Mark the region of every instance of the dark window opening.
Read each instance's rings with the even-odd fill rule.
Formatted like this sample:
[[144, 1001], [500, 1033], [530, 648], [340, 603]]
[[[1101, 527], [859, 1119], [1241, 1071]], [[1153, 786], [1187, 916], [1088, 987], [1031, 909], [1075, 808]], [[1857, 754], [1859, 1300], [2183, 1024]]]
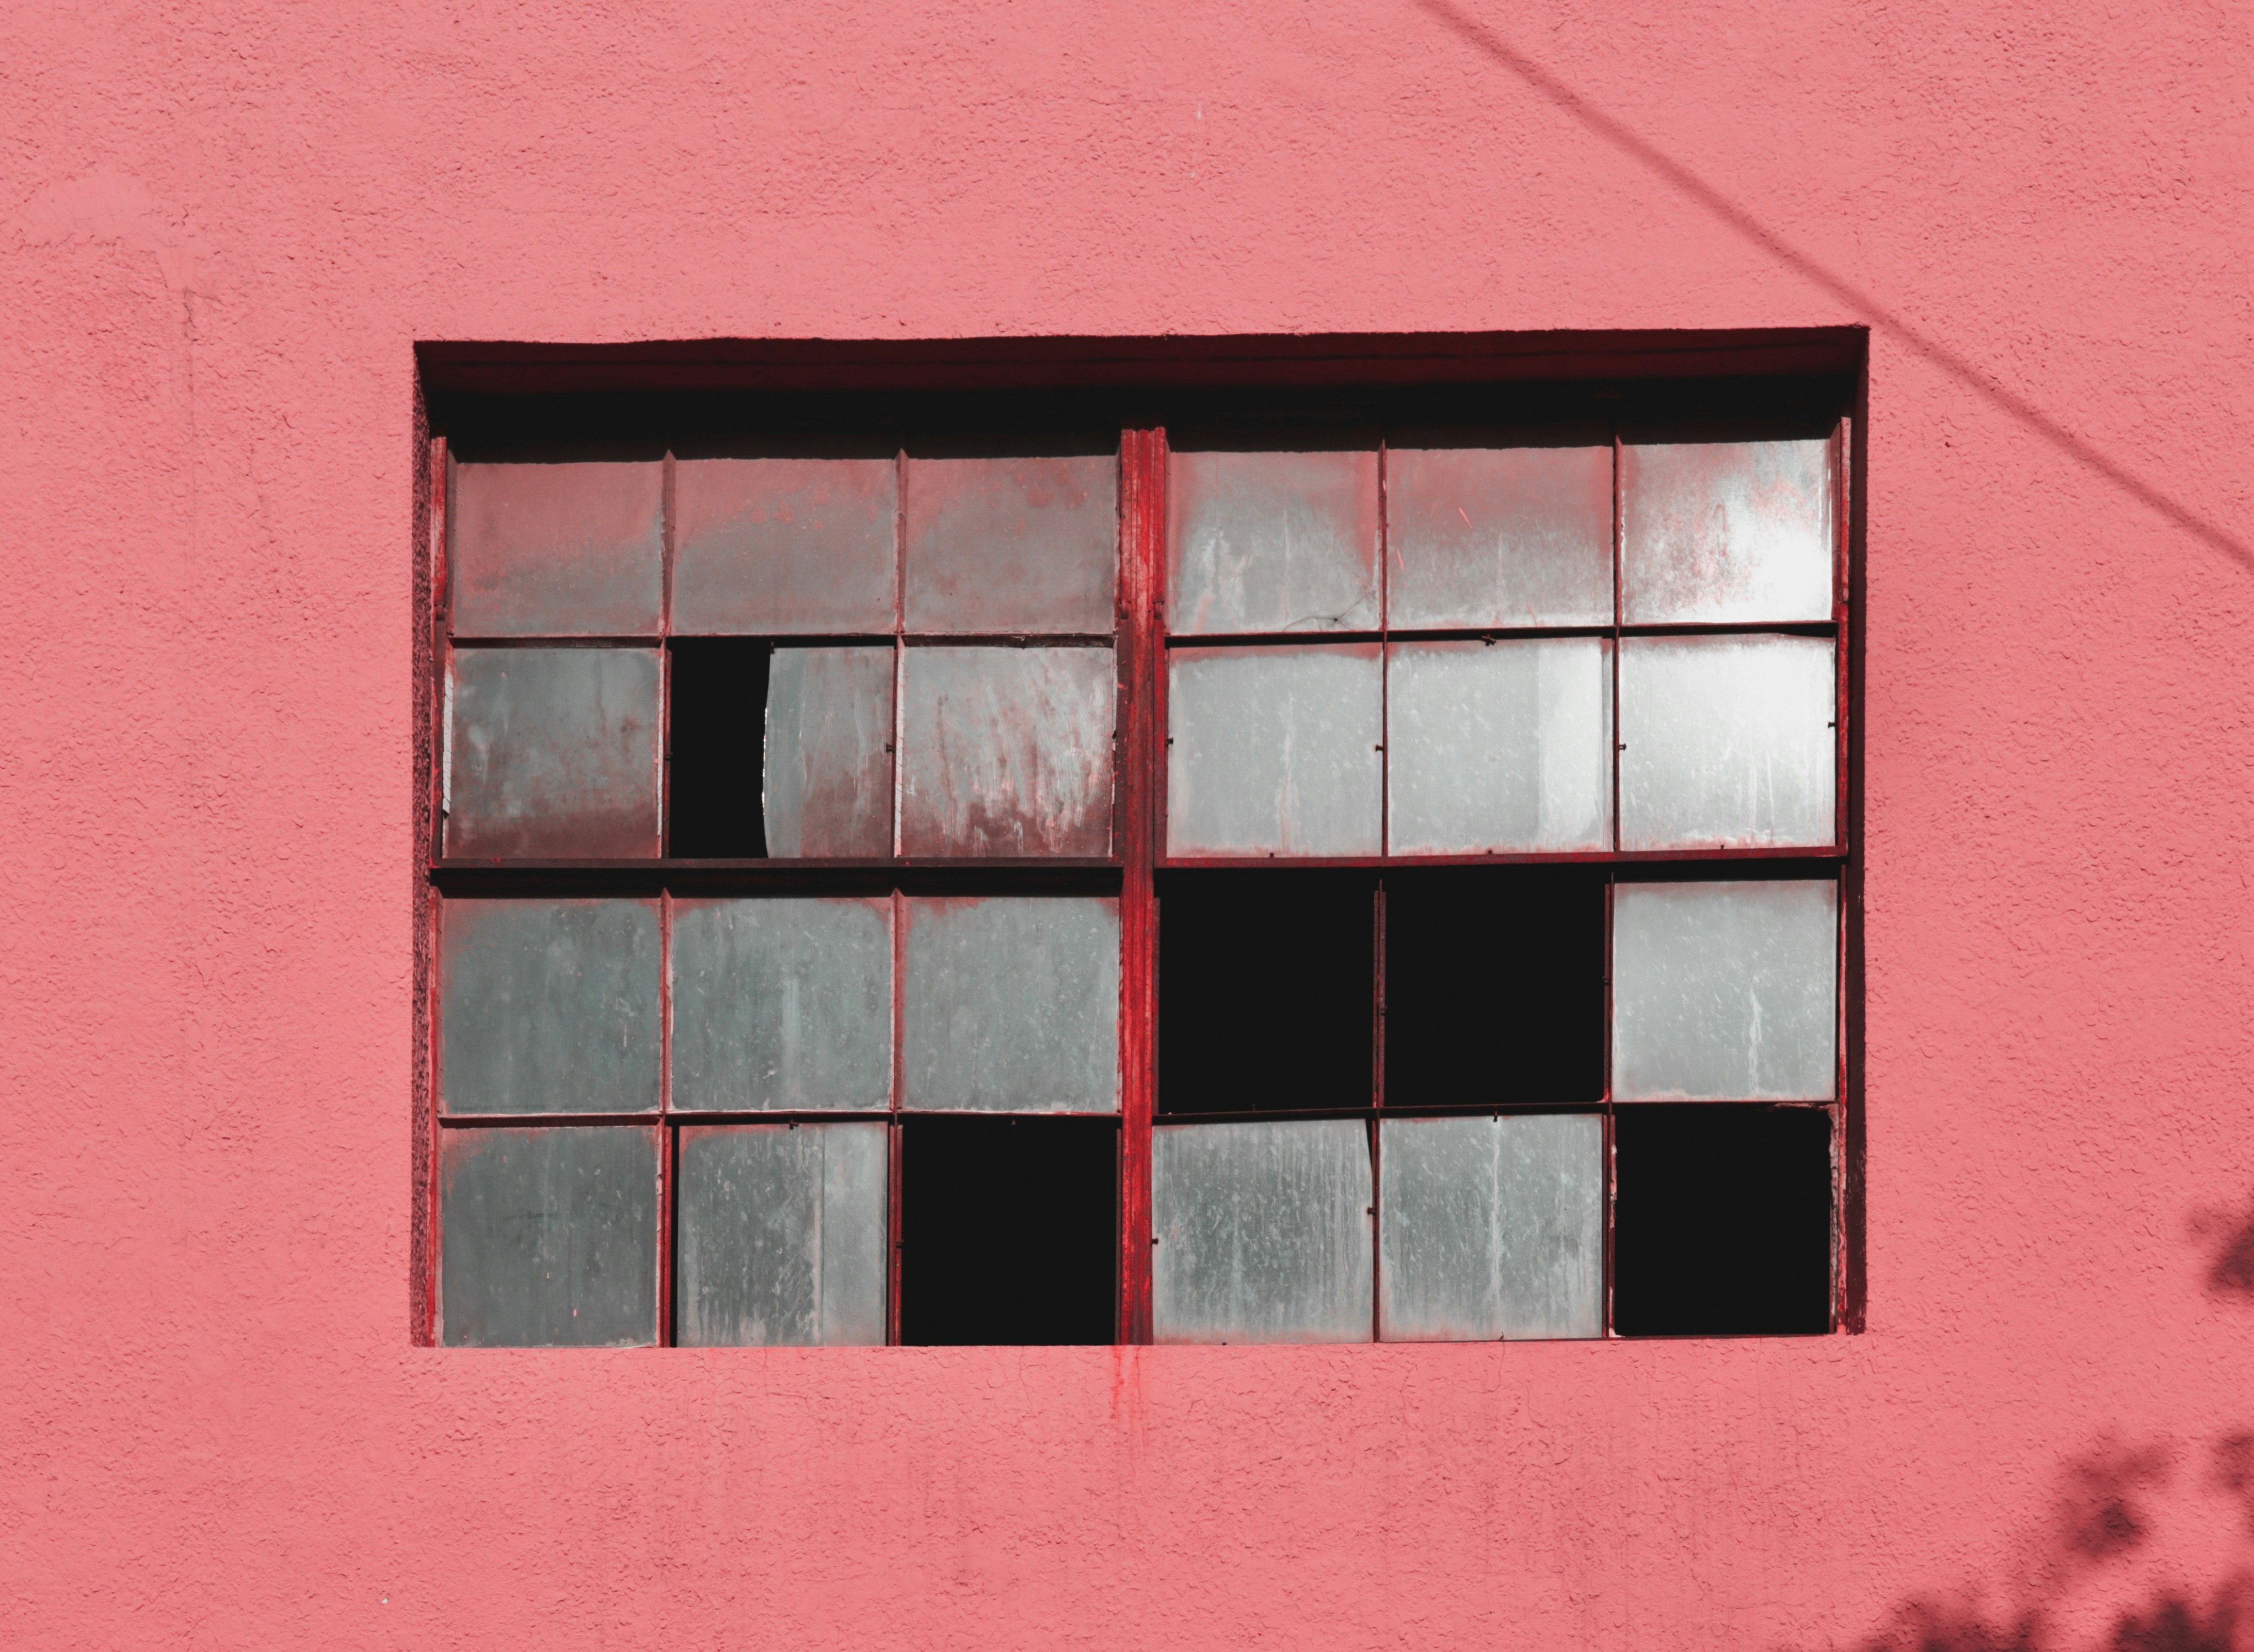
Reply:
[[1368, 1108], [1373, 1102], [1373, 881], [1368, 875], [1284, 872], [1180, 873], [1160, 882], [1158, 1110], [1170, 1114]]
[[1748, 1105], [1634, 1104], [1616, 1110], [1614, 1323], [1622, 1335], [1816, 1334], [1830, 1329], [1831, 1120], [1823, 1109]]
[[767, 854], [762, 810], [765, 726], [771, 646], [765, 641], [740, 639], [676, 640], [669, 649], [671, 671], [668, 854], [684, 858], [757, 858]]
[[1015, 1117], [911, 1118], [901, 1126], [901, 1341], [913, 1345], [1109, 1344], [1115, 1340], [1117, 1256], [1117, 1125], [1109, 1119]]
[[1600, 868], [1454, 869], [1436, 874], [1388, 872], [1385, 880], [1385, 1098], [1388, 1108], [1595, 1102], [1604, 1096], [1605, 990], [1604, 875]]

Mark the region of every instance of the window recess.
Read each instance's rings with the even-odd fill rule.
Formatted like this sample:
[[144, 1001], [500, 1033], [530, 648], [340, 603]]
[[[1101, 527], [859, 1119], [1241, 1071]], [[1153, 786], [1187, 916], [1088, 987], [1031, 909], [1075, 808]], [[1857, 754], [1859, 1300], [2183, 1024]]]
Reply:
[[1426, 1341], [1824, 1333], [1840, 1320], [1847, 1082], [1847, 426], [1830, 388], [1766, 381], [1729, 393], [1656, 385], [1280, 396], [886, 397], [752, 398], [735, 435], [710, 402], [659, 399], [541, 449], [514, 447], [496, 408], [463, 413], [460, 452], [434, 442], [429, 850], [431, 1340], [460, 1346]]

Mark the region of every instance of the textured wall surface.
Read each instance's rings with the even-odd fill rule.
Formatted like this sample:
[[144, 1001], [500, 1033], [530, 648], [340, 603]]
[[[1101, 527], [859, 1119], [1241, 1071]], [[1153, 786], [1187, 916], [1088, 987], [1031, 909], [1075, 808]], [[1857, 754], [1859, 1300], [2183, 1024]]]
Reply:
[[[1969, 1648], [2025, 1618], [2041, 1645], [2202, 1645], [2254, 1569], [2254, 1114], [2250, 1114], [2254, 429], [2254, 11], [2216, 4], [1631, 4], [1332, 0], [332, 7], [17, 5], [0, 26], [0, 1618], [17, 1645], [1856, 1647], [1898, 1632]], [[468, 1354], [410, 1345], [412, 341], [1738, 326], [1872, 326], [1868, 522], [1869, 1332], [1831, 1340], [1606, 1346]]]

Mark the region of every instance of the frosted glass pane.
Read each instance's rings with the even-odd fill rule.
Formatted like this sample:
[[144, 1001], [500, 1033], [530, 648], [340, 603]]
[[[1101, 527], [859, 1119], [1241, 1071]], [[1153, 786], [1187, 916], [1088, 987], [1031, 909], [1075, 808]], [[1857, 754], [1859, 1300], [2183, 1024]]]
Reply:
[[879, 1110], [889, 1106], [892, 1062], [892, 956], [890, 903], [884, 900], [784, 898], [763, 900], [682, 900], [675, 902], [672, 932], [673, 1107], [685, 1111], [776, 1109]]
[[1623, 850], [1832, 844], [1836, 806], [1836, 653], [1830, 638], [1716, 636], [1625, 639], [1620, 645], [1620, 828]]
[[657, 1131], [654, 1128], [576, 1127], [452, 1130], [442, 1132], [440, 1150], [440, 1341], [447, 1347], [646, 1346], [657, 1340]]
[[906, 624], [910, 632], [996, 634], [1026, 633], [1110, 634], [1114, 628], [1118, 538], [1116, 453], [1067, 457], [911, 458], [908, 461], [905, 515]]
[[831, 648], [777, 648], [770, 656], [762, 799], [768, 853], [771, 858], [890, 856], [892, 849], [893, 650], [891, 647]]
[[683, 1128], [681, 1134], [678, 1176], [679, 1342], [685, 1346], [854, 1346], [883, 1344], [886, 1332], [888, 1126], [876, 1123]]
[[653, 635], [659, 631], [662, 588], [662, 466], [651, 462], [459, 464], [453, 467], [450, 500], [452, 630], [456, 636]]
[[1830, 1100], [1836, 1090], [1838, 886], [1830, 881], [1775, 881], [1620, 885], [1614, 892], [1614, 1094], [1620, 1099]]
[[660, 923], [656, 901], [617, 899], [519, 900], [448, 899], [442, 905], [439, 1030], [441, 1108], [449, 1114], [633, 1112], [656, 1110], [660, 1086]]
[[450, 668], [444, 844], [447, 855], [462, 858], [654, 858], [659, 853], [659, 659], [651, 649], [513, 648], [457, 649]]
[[1830, 442], [1819, 440], [1628, 444], [1622, 452], [1623, 611], [1628, 624], [1824, 621], [1831, 619], [1835, 506]]
[[1119, 1105], [1118, 1033], [1120, 964], [1118, 902], [1111, 898], [910, 899], [904, 984], [904, 1106], [931, 1110], [1110, 1112]]
[[1593, 1337], [1601, 1334], [1604, 1173], [1601, 1119], [1587, 1114], [1385, 1121], [1382, 1127], [1380, 1321], [1383, 1338], [1407, 1341]]
[[1609, 847], [1611, 800], [1611, 643], [1603, 638], [1392, 644], [1388, 685], [1390, 853], [1400, 854], [1577, 850]]
[[1378, 623], [1376, 557], [1379, 492], [1376, 452], [1177, 452], [1169, 456], [1169, 629], [1176, 634], [1375, 629]]
[[1309, 856], [1367, 855], [1380, 852], [1382, 681], [1377, 644], [1173, 649], [1169, 657], [1168, 852], [1176, 857], [1283, 854]]
[[1613, 452], [1609, 445], [1389, 450], [1387, 458], [1389, 624], [1395, 629], [1612, 625]]
[[907, 650], [905, 665], [901, 850], [910, 857], [1104, 857], [1110, 851], [1116, 665], [1110, 648], [916, 647]]
[[892, 458], [680, 459], [676, 466], [676, 544], [671, 626], [676, 634], [888, 634], [892, 630], [896, 546], [897, 464]]
[[1161, 1343], [1367, 1341], [1371, 1339], [1371, 1175], [1366, 1127], [1357, 1120], [1163, 1126], [1153, 1131], [1154, 1336]]

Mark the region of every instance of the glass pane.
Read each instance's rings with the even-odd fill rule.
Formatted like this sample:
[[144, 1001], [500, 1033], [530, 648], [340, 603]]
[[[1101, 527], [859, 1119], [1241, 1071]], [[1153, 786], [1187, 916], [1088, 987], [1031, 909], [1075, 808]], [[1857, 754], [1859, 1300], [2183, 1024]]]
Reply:
[[1610, 846], [1611, 642], [1601, 638], [1392, 644], [1387, 687], [1390, 851], [1401, 854], [1598, 849]]
[[988, 898], [908, 900], [904, 1013], [904, 1106], [934, 1110], [1109, 1112], [1118, 1108], [1119, 920], [1116, 900], [1091, 898]]
[[1625, 639], [1620, 645], [1620, 847], [1626, 850], [1751, 845], [1828, 845], [1833, 841], [1836, 799], [1836, 654], [1829, 638], [1716, 636]]
[[1630, 624], [1824, 621], [1833, 613], [1834, 500], [1830, 441], [1817, 440], [1628, 444], [1622, 451], [1623, 617]]
[[1026, 633], [1110, 634], [1114, 629], [1118, 534], [1116, 452], [1074, 457], [908, 458], [905, 509], [906, 624], [910, 632], [994, 634]]
[[1367, 1341], [1371, 1338], [1371, 1174], [1366, 1127], [1357, 1120], [1210, 1124], [1158, 1128], [1153, 1131], [1154, 1338], [1161, 1343]]
[[682, 1128], [678, 1163], [679, 1341], [683, 1346], [881, 1346], [886, 1335], [888, 1126], [878, 1122]]
[[1404, 1340], [1476, 1340], [1594, 1337], [1601, 1334], [1604, 1168], [1602, 1119], [1591, 1114], [1384, 1121], [1382, 1129], [1380, 1320], [1383, 1338]]
[[653, 1128], [452, 1129], [441, 1134], [441, 1342], [448, 1347], [646, 1346], [656, 1340], [658, 1131]]
[[647, 463], [461, 464], [453, 468], [448, 512], [452, 546], [450, 602], [456, 636], [584, 635], [654, 635], [660, 628], [662, 587], [662, 466]]
[[1381, 851], [1382, 681], [1377, 644], [1173, 649], [1169, 656], [1168, 852], [1175, 857], [1278, 854], [1305, 856], [1373, 855]]
[[766, 1109], [880, 1110], [890, 1105], [892, 1050], [892, 949], [889, 900], [784, 898], [764, 900], [686, 900], [675, 902], [672, 930], [673, 1107], [688, 1111]]
[[1614, 1094], [1619, 1098], [1829, 1100], [1836, 1088], [1837, 885], [1827, 880], [1620, 885], [1614, 894]]
[[1376, 556], [1379, 491], [1376, 455], [1375, 452], [1177, 452], [1169, 456], [1169, 629], [1177, 634], [1376, 628], [1378, 622]]
[[1387, 470], [1389, 624], [1396, 629], [1612, 625], [1613, 453], [1608, 445], [1388, 450]]
[[766, 844], [770, 857], [887, 857], [892, 851], [893, 760], [892, 752], [894, 649], [881, 646], [843, 648], [777, 648], [769, 660], [763, 778]]
[[449, 690], [445, 851], [457, 858], [654, 858], [659, 853], [659, 659], [655, 650], [584, 648], [458, 649], [453, 654]]
[[918, 648], [907, 649], [905, 666], [901, 850], [907, 856], [1106, 857], [1110, 848], [1115, 662], [1110, 648]]
[[768, 458], [681, 460], [676, 469], [676, 528], [672, 618], [675, 634], [778, 634], [888, 633], [893, 629], [898, 465], [892, 458]]
[[439, 1027], [442, 1109], [453, 1114], [634, 1112], [657, 1109], [660, 1086], [660, 926], [655, 901], [626, 900], [449, 900], [443, 902]]

